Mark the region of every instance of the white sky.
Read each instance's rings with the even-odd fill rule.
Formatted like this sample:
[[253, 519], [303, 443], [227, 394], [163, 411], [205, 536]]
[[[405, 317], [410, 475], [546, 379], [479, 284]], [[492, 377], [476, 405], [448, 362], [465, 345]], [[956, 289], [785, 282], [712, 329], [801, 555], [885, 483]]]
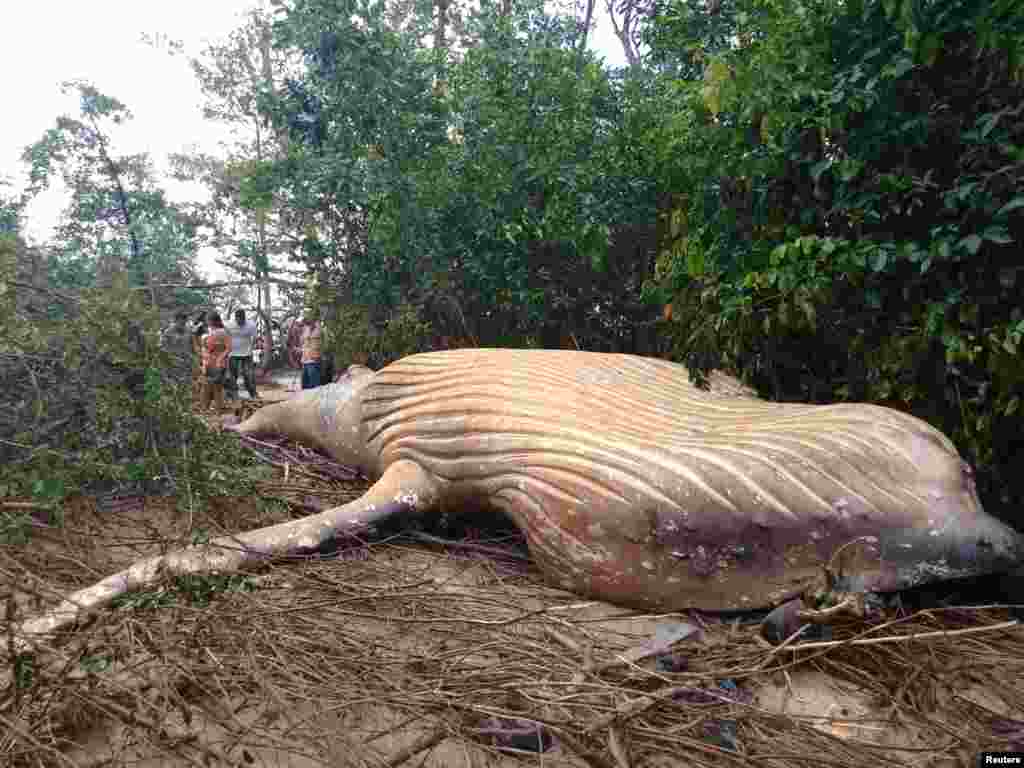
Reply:
[[[118, 99], [131, 110], [135, 118], [112, 134], [114, 149], [120, 154], [147, 152], [158, 169], [165, 167], [166, 154], [194, 149], [217, 155], [219, 141], [228, 139], [224, 126], [204, 120], [201, 113], [202, 94], [184, 55], [172, 56], [141, 41], [142, 35], [163, 36], [183, 41], [186, 55], [198, 55], [208, 42], [221, 39], [241, 23], [241, 14], [255, 3], [251, 0], [102, 0], [86, 3], [75, 0], [30, 0], [8, 5], [0, 30], [0, 71], [7, 73], [3, 83], [7, 115], [0, 121], [0, 177], [12, 180], [19, 189], [24, 184], [24, 168], [19, 159], [25, 147], [39, 139], [60, 114], [79, 116], [76, 98], [60, 94], [60, 82], [77, 78], [90, 81], [103, 93]], [[39, 196], [27, 210], [26, 235], [38, 243], [48, 238], [64, 204], [64, 190], [56, 189]], [[590, 37], [591, 46], [612, 66], [622, 66], [626, 62], [599, 0], [597, 25]], [[203, 189], [166, 180], [161, 182], [173, 200], [203, 199]], [[200, 265], [210, 278], [221, 275], [209, 253], [201, 254]]]

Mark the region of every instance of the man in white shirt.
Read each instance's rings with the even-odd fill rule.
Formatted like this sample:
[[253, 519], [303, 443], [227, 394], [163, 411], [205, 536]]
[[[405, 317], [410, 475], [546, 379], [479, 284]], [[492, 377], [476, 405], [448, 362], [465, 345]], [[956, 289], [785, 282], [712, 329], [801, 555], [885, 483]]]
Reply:
[[237, 378], [241, 374], [249, 394], [253, 399], [257, 398], [253, 360], [253, 343], [257, 333], [255, 322], [247, 322], [244, 310], [240, 309], [235, 311], [235, 323], [231, 324], [227, 329], [231, 339], [231, 351], [229, 361], [229, 368], [226, 392], [228, 399], [237, 399]]

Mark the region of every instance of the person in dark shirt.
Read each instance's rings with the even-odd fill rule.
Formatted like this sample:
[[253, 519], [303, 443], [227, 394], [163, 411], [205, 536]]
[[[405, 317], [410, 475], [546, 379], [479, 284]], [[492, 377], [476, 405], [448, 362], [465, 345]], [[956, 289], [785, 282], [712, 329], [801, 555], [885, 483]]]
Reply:
[[174, 323], [161, 333], [161, 348], [167, 351], [171, 357], [171, 361], [164, 373], [165, 381], [175, 387], [189, 387], [192, 370], [192, 334], [187, 326], [188, 312], [180, 311], [176, 314]]

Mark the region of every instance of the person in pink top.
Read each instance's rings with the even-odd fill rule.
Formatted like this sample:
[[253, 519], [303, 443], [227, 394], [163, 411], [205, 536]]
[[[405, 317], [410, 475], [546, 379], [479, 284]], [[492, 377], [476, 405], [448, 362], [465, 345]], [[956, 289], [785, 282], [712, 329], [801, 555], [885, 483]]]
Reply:
[[225, 329], [219, 313], [213, 312], [208, 317], [209, 331], [204, 340], [204, 371], [205, 375], [203, 395], [200, 407], [204, 411], [210, 406], [211, 400], [215, 404], [214, 411], [218, 412], [224, 408], [224, 384], [226, 377], [226, 370], [231, 349], [231, 340]]

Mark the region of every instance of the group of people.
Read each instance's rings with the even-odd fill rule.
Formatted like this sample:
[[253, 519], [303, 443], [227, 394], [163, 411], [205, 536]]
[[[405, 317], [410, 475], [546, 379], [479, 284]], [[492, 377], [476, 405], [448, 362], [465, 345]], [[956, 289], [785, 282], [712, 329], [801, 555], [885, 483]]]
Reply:
[[198, 401], [200, 410], [208, 410], [212, 403], [216, 412], [224, 409], [225, 397], [236, 400], [238, 391], [237, 380], [241, 376], [251, 398], [257, 397], [253, 356], [253, 348], [257, 333], [256, 324], [247, 320], [244, 310], [240, 309], [234, 313], [235, 322], [226, 326], [218, 312], [201, 312], [189, 329], [187, 312], [178, 312], [174, 324], [164, 332], [163, 345], [172, 355], [171, 375], [177, 382], [186, 382], [191, 372], [191, 392], [193, 401]]
[[[201, 312], [189, 329], [187, 312], [178, 312], [173, 325], [163, 333], [162, 344], [172, 355], [172, 363], [167, 372], [173, 381], [184, 383], [191, 377], [191, 391], [193, 402], [198, 402], [201, 411], [209, 410], [212, 403], [215, 413], [225, 408], [225, 398], [233, 400], [238, 398], [238, 377], [242, 377], [250, 397], [257, 398], [253, 352], [257, 334], [256, 324], [246, 319], [245, 310], [239, 309], [234, 312], [234, 323], [225, 324], [217, 311]], [[302, 374], [302, 389], [320, 387], [322, 371], [322, 332], [320, 323], [312, 311], [307, 311], [301, 322]]]

